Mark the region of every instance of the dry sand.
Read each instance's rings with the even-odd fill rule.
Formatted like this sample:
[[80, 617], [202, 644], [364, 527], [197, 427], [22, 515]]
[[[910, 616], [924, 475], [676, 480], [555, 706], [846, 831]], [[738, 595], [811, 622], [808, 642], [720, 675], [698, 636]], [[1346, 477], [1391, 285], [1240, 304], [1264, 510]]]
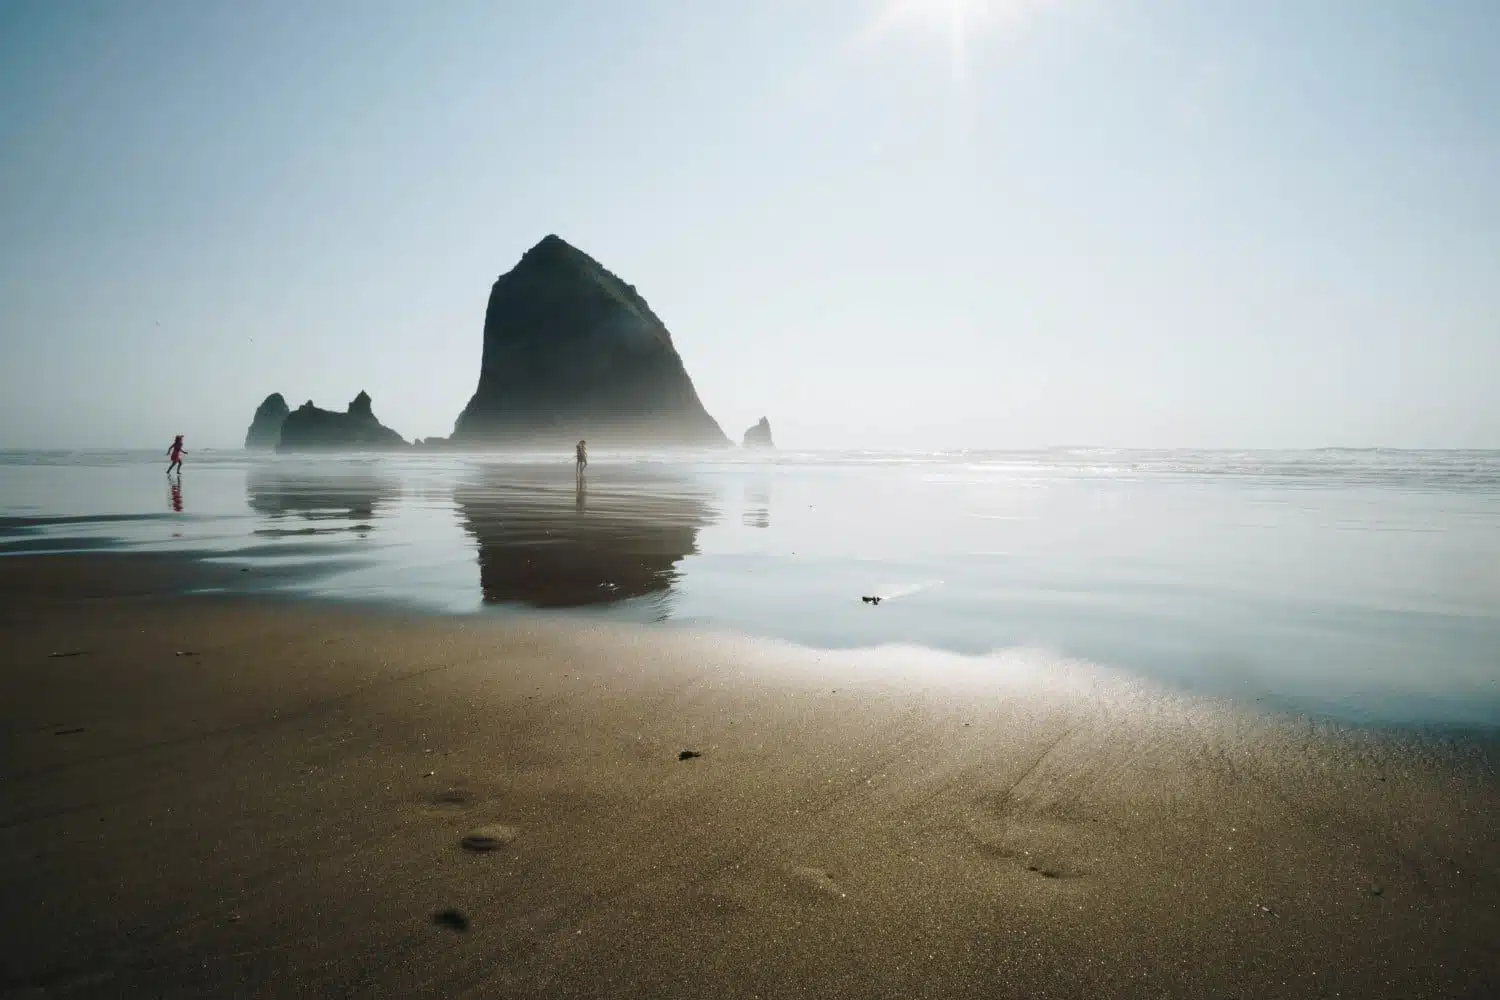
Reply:
[[0, 988], [8, 995], [428, 995], [615, 997], [1459, 997], [1500, 993], [1500, 798], [1493, 742], [1343, 731], [1167, 696], [1110, 676], [1022, 654], [982, 662], [900, 651], [830, 654], [718, 637], [552, 623], [410, 618], [330, 608], [171, 595], [201, 570], [143, 557], [0, 558], [0, 909], [5, 943]]

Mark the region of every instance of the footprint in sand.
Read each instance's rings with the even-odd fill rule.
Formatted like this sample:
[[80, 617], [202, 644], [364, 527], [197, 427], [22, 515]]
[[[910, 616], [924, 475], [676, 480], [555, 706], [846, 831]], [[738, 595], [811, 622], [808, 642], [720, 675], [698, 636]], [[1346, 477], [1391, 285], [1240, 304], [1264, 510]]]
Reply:
[[1043, 864], [1027, 864], [1026, 870], [1045, 879], [1069, 879], [1082, 877], [1086, 873], [1060, 866]]
[[[1071, 816], [1071, 811], [1048, 807], [1052, 815], [1044, 816], [1006, 796], [997, 803], [987, 803], [968, 824], [969, 840], [979, 855], [992, 860], [1008, 862], [1006, 869], [1048, 880], [1070, 880], [1084, 878], [1090, 874], [1079, 856], [1080, 839], [1087, 827], [1082, 820]], [[1058, 818], [1065, 812], [1070, 818]]]
[[432, 818], [456, 821], [474, 806], [478, 798], [473, 791], [460, 785], [450, 785], [440, 792], [419, 796], [413, 804], [419, 812]]
[[[461, 780], [440, 791], [418, 799], [420, 812], [452, 829], [482, 820], [489, 808], [480, 808], [491, 802], [492, 796], [468, 786], [467, 782]], [[472, 827], [458, 839], [463, 850], [475, 853], [484, 853], [498, 850], [512, 843], [519, 836], [520, 828], [500, 822], [490, 822]]]
[[809, 866], [796, 866], [791, 869], [792, 877], [799, 883], [824, 896], [840, 899], [847, 898], [847, 894], [826, 870]]
[[516, 828], [502, 824], [488, 824], [471, 830], [461, 838], [461, 846], [468, 851], [479, 853], [497, 850], [514, 841], [520, 832]]

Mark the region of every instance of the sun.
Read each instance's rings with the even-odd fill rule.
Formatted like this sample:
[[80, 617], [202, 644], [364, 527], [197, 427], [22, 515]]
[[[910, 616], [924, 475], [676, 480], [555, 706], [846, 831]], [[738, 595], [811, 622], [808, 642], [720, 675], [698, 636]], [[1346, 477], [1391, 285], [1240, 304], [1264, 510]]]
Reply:
[[881, 35], [904, 31], [920, 31], [942, 35], [946, 40], [955, 77], [960, 78], [966, 74], [971, 44], [981, 33], [1012, 31], [1051, 0], [885, 0], [871, 28], [871, 34]]
[[961, 24], [977, 13], [982, 13], [985, 8], [991, 6], [990, 0], [889, 0], [886, 6], [886, 16], [890, 19], [924, 23], [932, 26], [951, 28], [955, 24]]

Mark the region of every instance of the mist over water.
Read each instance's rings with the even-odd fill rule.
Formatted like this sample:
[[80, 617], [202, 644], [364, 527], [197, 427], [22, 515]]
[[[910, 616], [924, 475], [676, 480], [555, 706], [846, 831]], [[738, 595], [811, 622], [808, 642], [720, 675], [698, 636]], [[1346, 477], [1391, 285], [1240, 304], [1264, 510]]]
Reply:
[[0, 453], [0, 554], [126, 550], [175, 552], [257, 568], [300, 567], [297, 575], [245, 574], [245, 587], [314, 598], [384, 603], [444, 613], [548, 613], [737, 631], [821, 647], [924, 646], [977, 656], [1016, 647], [1097, 662], [1180, 688], [1359, 721], [1500, 725], [1500, 453], [1372, 451], [1260, 452], [1135, 452], [1078, 449], [1029, 452], [595, 454], [580, 486], [568, 455], [261, 458], [238, 453], [195, 453], [179, 481], [153, 453]]

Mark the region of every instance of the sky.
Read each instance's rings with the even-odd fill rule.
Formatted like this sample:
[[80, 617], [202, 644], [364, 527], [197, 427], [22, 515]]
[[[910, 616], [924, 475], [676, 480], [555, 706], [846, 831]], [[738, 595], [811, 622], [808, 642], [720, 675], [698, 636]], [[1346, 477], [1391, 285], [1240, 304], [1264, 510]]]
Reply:
[[383, 0], [0, 0], [0, 448], [164, 447], [177, 432], [198, 448], [239, 447], [254, 408], [271, 391], [338, 410], [364, 389], [382, 421], [410, 438], [447, 434], [477, 384], [484, 310], [491, 282], [548, 232], [560, 235], [636, 286], [667, 325], [706, 406], [733, 438], [764, 414], [784, 448], [1297, 447], [1500, 448], [1500, 3], [1484, 0], [554, 0], [547, 3]]

